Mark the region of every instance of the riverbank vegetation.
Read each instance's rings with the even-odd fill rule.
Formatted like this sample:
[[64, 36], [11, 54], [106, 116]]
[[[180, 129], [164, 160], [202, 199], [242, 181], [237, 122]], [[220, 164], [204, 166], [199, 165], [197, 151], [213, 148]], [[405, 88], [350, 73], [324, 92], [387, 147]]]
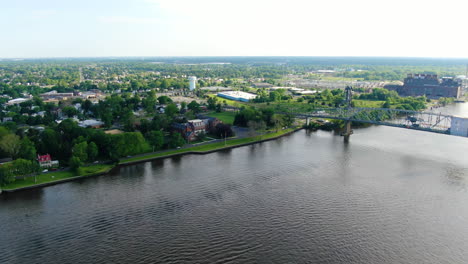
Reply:
[[253, 137], [242, 138], [238, 139], [231, 139], [226, 141], [213, 143], [197, 146], [181, 149], [166, 151], [159, 153], [137, 156], [138, 157], [125, 158], [120, 160], [119, 164], [133, 163], [134, 162], [147, 160], [180, 154], [194, 152], [209, 152], [222, 149], [253, 143], [264, 140], [273, 139], [292, 132], [296, 129], [294, 128], [283, 129], [285, 130], [276, 131], [272, 131], [268, 133], [263, 134], [259, 134]]
[[56, 182], [74, 178], [78, 177], [89, 176], [105, 173], [109, 171], [115, 165], [105, 164], [100, 164], [98, 165], [94, 165], [82, 167], [80, 169], [80, 173], [78, 174], [74, 171], [71, 170], [52, 172], [21, 178], [9, 183], [5, 184], [0, 188], [3, 190], [10, 190], [27, 187], [43, 184]]

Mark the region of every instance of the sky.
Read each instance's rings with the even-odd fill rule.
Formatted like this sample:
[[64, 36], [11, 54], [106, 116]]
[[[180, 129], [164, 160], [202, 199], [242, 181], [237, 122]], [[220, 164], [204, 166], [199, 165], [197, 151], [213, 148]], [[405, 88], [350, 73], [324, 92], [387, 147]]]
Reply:
[[197, 0], [0, 0], [0, 58], [85, 57], [131, 56], [386, 56], [409, 57], [468, 57], [468, 26], [466, 18], [468, 11], [468, 0], [427, 1], [411, 0]]

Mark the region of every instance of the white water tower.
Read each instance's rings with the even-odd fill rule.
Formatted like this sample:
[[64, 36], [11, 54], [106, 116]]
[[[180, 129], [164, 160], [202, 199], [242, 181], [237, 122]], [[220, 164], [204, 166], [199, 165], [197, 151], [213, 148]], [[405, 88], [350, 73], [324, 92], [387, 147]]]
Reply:
[[191, 76], [188, 78], [189, 82], [189, 87], [190, 91], [193, 91], [196, 87], [196, 82], [197, 78], [195, 76]]

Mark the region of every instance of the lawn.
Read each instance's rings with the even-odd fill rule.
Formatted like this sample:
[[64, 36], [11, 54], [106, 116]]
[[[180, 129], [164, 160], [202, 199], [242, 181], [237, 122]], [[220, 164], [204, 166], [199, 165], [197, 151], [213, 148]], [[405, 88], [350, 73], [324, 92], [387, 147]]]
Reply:
[[246, 102], [242, 102], [228, 99], [220, 97], [219, 97], [216, 95], [213, 94], [208, 96], [215, 97], [216, 97], [219, 103], [224, 104], [225, 101], [227, 105], [237, 107], [241, 107], [246, 105], [247, 104]]
[[112, 165], [100, 164], [98, 165], [94, 165], [81, 168], [81, 174], [77, 176], [74, 172], [68, 171], [53, 172], [37, 175], [37, 182], [34, 182], [34, 177], [29, 177], [25, 179], [17, 180], [14, 182], [4, 186], [2, 186], [2, 190], [7, 190], [25, 187], [32, 186], [38, 184], [47, 183], [74, 177], [81, 176], [87, 176], [108, 171], [114, 166]]
[[137, 157], [130, 158], [121, 160], [120, 164], [124, 164], [128, 162], [132, 162], [141, 160], [145, 160], [154, 158], [161, 157], [195, 151], [203, 152], [210, 151], [232, 146], [241, 145], [267, 139], [274, 138], [281, 135], [291, 132], [295, 129], [293, 127], [288, 129], [282, 130], [275, 132], [253, 137], [229, 140], [225, 142], [220, 142], [198, 146], [182, 149], [173, 150], [164, 152]]
[[355, 107], [370, 108], [382, 108], [385, 103], [385, 101], [379, 101], [367, 100], [363, 100], [353, 99], [353, 102]]
[[236, 113], [234, 112], [219, 112], [221, 113], [216, 112], [212, 112], [205, 115], [217, 118], [223, 122], [223, 123], [228, 124], [233, 124]]

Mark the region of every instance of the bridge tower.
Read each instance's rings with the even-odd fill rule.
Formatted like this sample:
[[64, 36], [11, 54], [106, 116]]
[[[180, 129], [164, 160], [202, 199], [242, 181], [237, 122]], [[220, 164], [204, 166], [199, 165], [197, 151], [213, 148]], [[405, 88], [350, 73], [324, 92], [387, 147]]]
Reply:
[[[340, 135], [344, 136], [344, 142], [347, 143], [349, 142], [350, 135], [353, 134], [353, 131], [351, 127], [351, 122], [350, 120], [346, 120], [345, 123], [345, 127], [343, 133]], [[348, 110], [351, 108], [352, 98], [352, 87], [350, 86], [346, 86], [345, 91], [345, 103]]]

